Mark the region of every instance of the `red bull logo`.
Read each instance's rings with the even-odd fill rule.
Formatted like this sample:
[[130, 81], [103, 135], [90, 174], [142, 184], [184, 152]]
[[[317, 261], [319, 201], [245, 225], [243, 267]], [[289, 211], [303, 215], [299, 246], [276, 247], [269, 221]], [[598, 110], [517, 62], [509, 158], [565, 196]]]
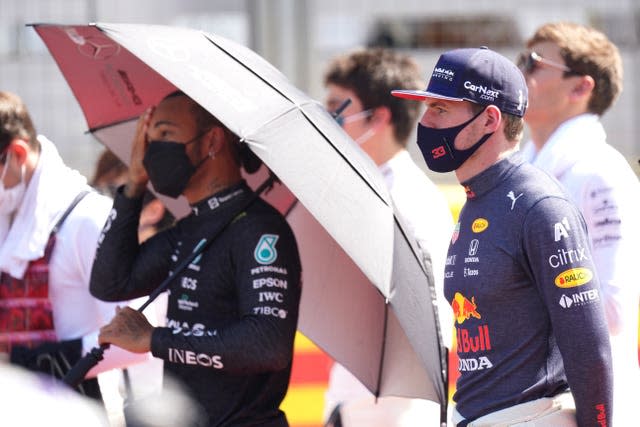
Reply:
[[481, 351], [491, 351], [491, 339], [488, 325], [482, 325], [477, 327], [477, 331], [469, 330], [462, 328], [457, 328], [456, 338], [457, 342], [457, 352], [461, 354], [466, 353], [475, 353]]
[[462, 324], [465, 320], [469, 319], [473, 316], [477, 319], [481, 319], [481, 316], [477, 310], [477, 306], [475, 302], [475, 297], [469, 300], [459, 292], [456, 292], [452, 301], [451, 305], [453, 310], [454, 318], [458, 324]]

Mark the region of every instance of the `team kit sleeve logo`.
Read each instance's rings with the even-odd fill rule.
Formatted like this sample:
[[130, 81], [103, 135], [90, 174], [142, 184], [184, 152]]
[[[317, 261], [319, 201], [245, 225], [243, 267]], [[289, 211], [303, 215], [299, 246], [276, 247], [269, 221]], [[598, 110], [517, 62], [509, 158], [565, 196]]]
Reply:
[[254, 251], [254, 257], [257, 262], [262, 265], [267, 265], [271, 264], [277, 260], [278, 254], [275, 246], [280, 236], [273, 234], [263, 234], [260, 238], [258, 242]]

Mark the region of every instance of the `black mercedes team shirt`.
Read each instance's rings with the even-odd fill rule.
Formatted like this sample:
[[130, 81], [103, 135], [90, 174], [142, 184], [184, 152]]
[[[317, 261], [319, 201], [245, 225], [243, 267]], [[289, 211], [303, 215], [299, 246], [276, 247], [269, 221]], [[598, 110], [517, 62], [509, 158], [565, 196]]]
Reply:
[[445, 294], [454, 311], [460, 374], [454, 399], [458, 412], [470, 421], [492, 412], [535, 399], [553, 396], [570, 388], [575, 400], [578, 424], [582, 426], [611, 425], [612, 383], [610, 347], [600, 288], [590, 252], [585, 223], [577, 208], [569, 202], [555, 180], [522, 160], [518, 153], [484, 171], [465, 183], [468, 198], [462, 210], [451, 241], [445, 268]]
[[284, 218], [261, 198], [240, 213], [241, 207], [254, 194], [244, 182], [200, 202], [192, 208], [192, 213], [174, 226], [139, 245], [137, 239], [138, 220], [141, 208], [141, 200], [128, 199], [122, 193], [116, 197], [111, 215], [103, 230], [92, 271], [91, 291], [94, 296], [107, 301], [125, 300], [150, 294], [193, 250], [205, 243], [224, 223], [233, 220], [227, 229], [183, 271], [177, 272], [170, 288], [166, 327], [155, 329], [152, 338], [152, 355], [164, 360], [165, 372], [182, 381], [206, 411], [211, 426], [287, 426], [286, 416], [278, 409], [288, 387], [301, 291], [301, 267], [296, 243], [292, 232]]

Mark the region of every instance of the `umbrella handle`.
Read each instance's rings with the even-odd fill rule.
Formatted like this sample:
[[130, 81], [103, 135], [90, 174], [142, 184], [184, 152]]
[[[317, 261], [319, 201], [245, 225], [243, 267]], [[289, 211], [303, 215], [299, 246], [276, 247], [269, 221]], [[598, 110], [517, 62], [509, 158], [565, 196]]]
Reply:
[[66, 384], [74, 388], [78, 386], [84, 379], [87, 373], [104, 358], [104, 351], [109, 348], [109, 344], [102, 344], [101, 346], [95, 347], [75, 364], [67, 373], [62, 380]]

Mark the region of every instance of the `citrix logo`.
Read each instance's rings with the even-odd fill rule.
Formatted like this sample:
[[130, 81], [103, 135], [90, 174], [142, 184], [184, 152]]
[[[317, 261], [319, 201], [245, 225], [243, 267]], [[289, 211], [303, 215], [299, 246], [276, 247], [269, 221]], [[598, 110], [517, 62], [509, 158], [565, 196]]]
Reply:
[[579, 246], [575, 249], [558, 249], [555, 254], [549, 256], [548, 261], [549, 265], [553, 268], [557, 268], [560, 266], [568, 265], [585, 260], [589, 260], [589, 258], [586, 254], [586, 248]]

